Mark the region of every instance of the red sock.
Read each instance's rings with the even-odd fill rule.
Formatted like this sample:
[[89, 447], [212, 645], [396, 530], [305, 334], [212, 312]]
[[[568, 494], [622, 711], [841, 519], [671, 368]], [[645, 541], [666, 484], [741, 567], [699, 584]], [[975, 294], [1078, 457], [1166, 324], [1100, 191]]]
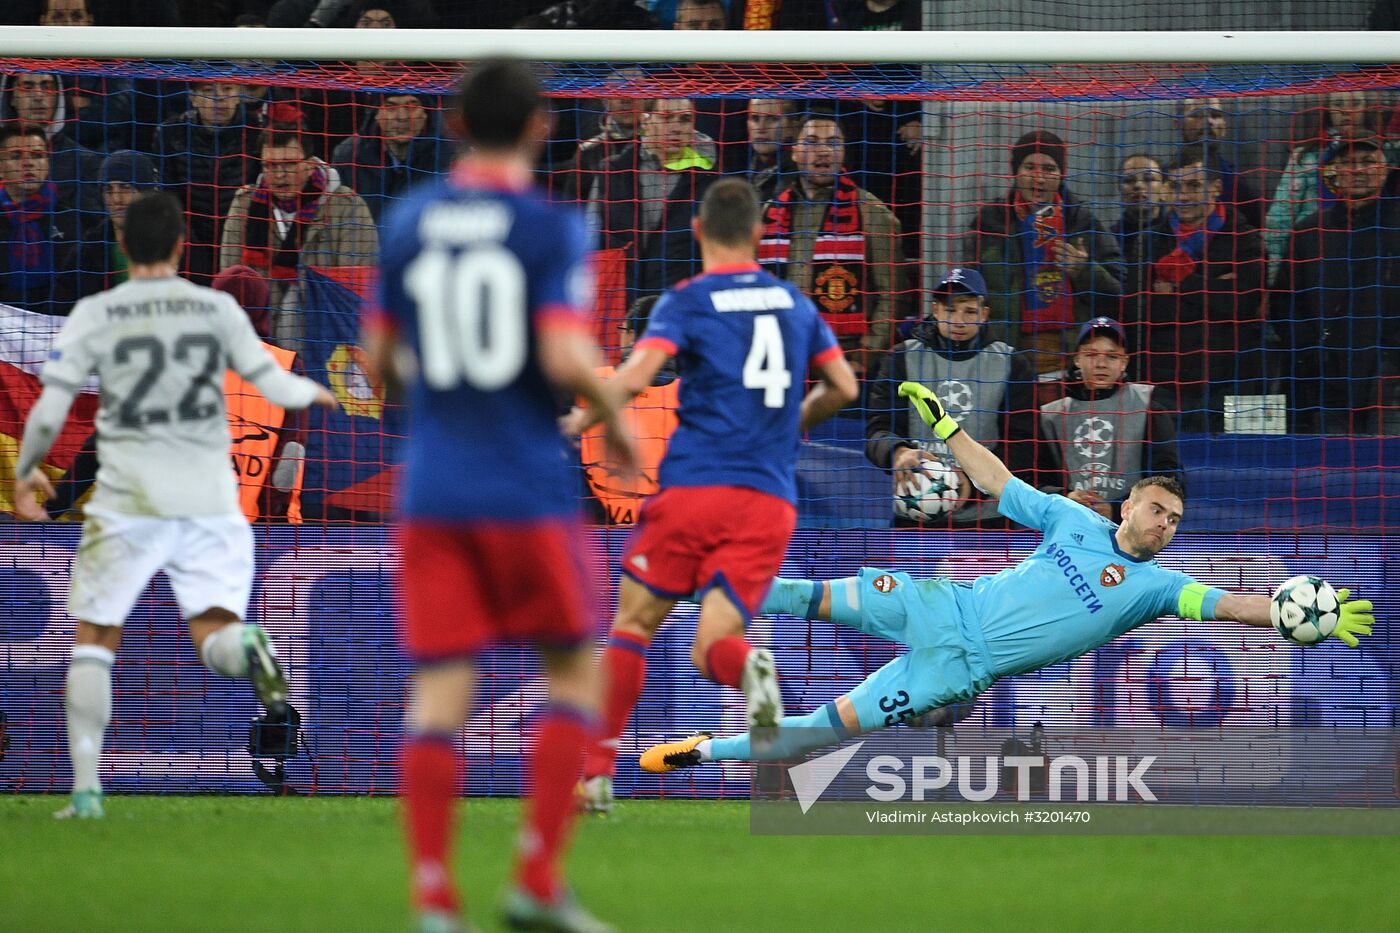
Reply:
[[583, 772], [586, 777], [602, 775], [610, 776], [614, 773], [618, 741], [641, 695], [645, 683], [647, 639], [630, 634], [616, 632], [610, 635], [609, 642], [602, 658], [601, 667], [604, 684], [602, 735], [589, 750]]
[[417, 910], [431, 909], [457, 911], [457, 895], [452, 881], [449, 857], [455, 802], [457, 796], [459, 764], [449, 737], [438, 735], [422, 735], [408, 738], [403, 748], [401, 787], [409, 852], [413, 904]]
[[746, 659], [753, 648], [742, 636], [728, 636], [713, 643], [707, 651], [705, 657], [710, 679], [718, 683], [739, 689]]
[[561, 896], [559, 858], [568, 841], [576, 812], [573, 792], [581, 772], [586, 749], [597, 729], [593, 719], [569, 707], [551, 707], [538, 723], [530, 753], [528, 781], [529, 796], [517, 872], [521, 886], [534, 897], [553, 902]]

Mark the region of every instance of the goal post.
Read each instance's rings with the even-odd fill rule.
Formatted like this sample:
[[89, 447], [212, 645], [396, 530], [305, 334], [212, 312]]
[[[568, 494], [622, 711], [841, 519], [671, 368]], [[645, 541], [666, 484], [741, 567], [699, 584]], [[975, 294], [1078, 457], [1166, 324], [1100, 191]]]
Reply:
[[1161, 63], [1272, 64], [1282, 63], [1391, 64], [1400, 56], [1394, 33], [1338, 30], [1319, 33], [1292, 31], [1022, 31], [850, 32], [834, 44], [828, 32], [781, 31], [739, 32], [599, 30], [441, 30], [264, 29], [240, 31], [217, 28], [77, 27], [11, 26], [0, 37], [0, 51], [5, 57], [142, 59], [151, 58], [227, 59], [257, 57], [291, 60], [322, 60], [328, 48], [340, 59], [456, 62], [496, 55], [555, 62], [672, 63], [705, 62], [1027, 64]]

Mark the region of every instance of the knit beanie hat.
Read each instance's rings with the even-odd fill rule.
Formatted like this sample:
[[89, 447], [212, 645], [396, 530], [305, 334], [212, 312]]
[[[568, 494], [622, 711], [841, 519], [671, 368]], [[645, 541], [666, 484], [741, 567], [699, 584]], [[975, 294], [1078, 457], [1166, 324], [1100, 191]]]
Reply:
[[108, 155], [101, 165], [100, 174], [100, 182], [104, 187], [111, 182], [126, 183], [137, 189], [146, 189], [158, 187], [160, 182], [153, 160], [142, 153], [132, 150], [119, 150]]
[[1011, 149], [1010, 167], [1013, 175], [1018, 171], [1022, 162], [1031, 155], [1039, 153], [1048, 157], [1056, 163], [1061, 174], [1065, 174], [1067, 162], [1067, 147], [1063, 140], [1054, 134], [1047, 131], [1032, 131], [1019, 138]]
[[270, 315], [269, 308], [270, 290], [267, 278], [256, 270], [246, 265], [235, 265], [222, 270], [213, 280], [212, 287], [231, 295], [246, 312], [257, 333], [266, 340], [269, 336]]

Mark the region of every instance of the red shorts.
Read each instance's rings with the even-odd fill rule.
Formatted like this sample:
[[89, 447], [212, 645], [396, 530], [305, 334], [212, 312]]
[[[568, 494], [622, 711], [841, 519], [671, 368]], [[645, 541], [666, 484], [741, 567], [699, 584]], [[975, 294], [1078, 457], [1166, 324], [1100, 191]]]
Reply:
[[548, 647], [579, 647], [592, 636], [593, 624], [586, 571], [588, 549], [573, 521], [544, 521], [529, 524], [509, 523], [432, 524], [416, 521], [398, 528], [401, 559], [399, 577], [402, 606], [401, 642], [410, 658], [421, 663], [468, 656], [499, 642], [526, 642]]
[[721, 585], [744, 613], [755, 614], [779, 570], [798, 516], [791, 502], [742, 486], [669, 487], [647, 500], [622, 562], [622, 571], [657, 594], [668, 598], [681, 598]]

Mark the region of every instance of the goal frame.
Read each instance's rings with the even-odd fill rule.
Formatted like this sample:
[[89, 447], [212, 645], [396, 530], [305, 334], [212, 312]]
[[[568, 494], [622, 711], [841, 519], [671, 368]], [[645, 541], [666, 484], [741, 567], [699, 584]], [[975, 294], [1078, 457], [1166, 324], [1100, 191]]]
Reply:
[[307, 52], [332, 49], [339, 60], [459, 61], [504, 54], [539, 61], [616, 62], [962, 63], [967, 64], [1177, 63], [1226, 64], [1274, 63], [1387, 64], [1400, 62], [1400, 33], [1365, 31], [1269, 31], [1247, 32], [1191, 31], [1029, 31], [847, 32], [834, 44], [828, 31], [782, 31], [484, 30], [233, 29], [229, 28], [71, 27], [23, 26], [0, 29], [0, 58], [225, 59], [246, 58], [319, 60]]

